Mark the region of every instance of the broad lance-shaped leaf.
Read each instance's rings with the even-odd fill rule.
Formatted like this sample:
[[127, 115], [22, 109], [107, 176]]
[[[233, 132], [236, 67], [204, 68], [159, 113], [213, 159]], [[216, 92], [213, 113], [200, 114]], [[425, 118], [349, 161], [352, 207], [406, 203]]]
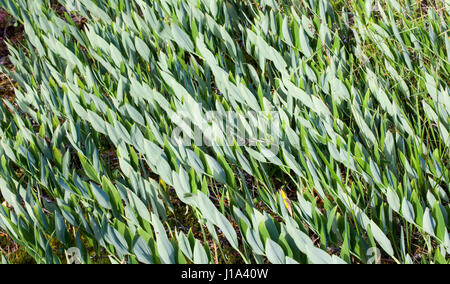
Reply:
[[143, 117], [135, 108], [128, 104], [125, 105], [127, 111], [129, 115], [134, 121], [138, 123], [142, 126], [144, 126], [146, 125], [145, 121]]
[[87, 118], [91, 123], [92, 127], [98, 132], [102, 133], [103, 134], [107, 134], [105, 123], [103, 119], [97, 114], [89, 110], [87, 111], [88, 115]]
[[246, 235], [246, 239], [253, 251], [255, 253], [258, 255], [264, 255], [264, 247], [259, 235], [259, 233], [254, 231], [250, 228], [248, 228], [247, 231]]
[[302, 51], [305, 55], [308, 58], [312, 56], [312, 52], [313, 52], [310, 46], [308, 37], [306, 35], [303, 26], [300, 26], [300, 31], [299, 29], [300, 37], [300, 46]]
[[197, 173], [203, 174], [204, 172], [204, 167], [201, 160], [195, 152], [188, 149], [186, 149], [187, 157], [188, 155], [189, 164], [195, 169]]
[[332, 264], [332, 259], [330, 255], [321, 249], [318, 248], [313, 246], [309, 246], [306, 248], [309, 261], [314, 264]]
[[120, 258], [123, 259], [125, 255], [129, 255], [128, 249], [128, 245], [125, 239], [124, 238], [116, 229], [109, 225], [107, 225], [107, 233], [105, 237], [109, 243], [113, 245], [119, 255]]
[[151, 219], [151, 217], [149, 211], [147, 207], [141, 199], [135, 194], [131, 191], [128, 191], [129, 198], [131, 203], [133, 206], [134, 210], [136, 210], [138, 215], [145, 220], [149, 222], [153, 221]]
[[376, 138], [375, 136], [360, 114], [358, 110], [353, 106], [351, 106], [352, 113], [354, 117], [356, 123], [360, 129], [365, 138], [374, 145], [376, 142]]
[[124, 61], [124, 57], [119, 49], [111, 43], [110, 44], [110, 51], [111, 57], [118, 68], [119, 67], [120, 67], [123, 61]]
[[286, 255], [286, 259], [285, 263], [288, 264], [298, 264], [300, 263], [295, 260], [287, 256]]
[[66, 241], [66, 237], [65, 239], [66, 233], [66, 227], [62, 216], [59, 212], [55, 212], [55, 230], [57, 239], [63, 243], [67, 242]]
[[373, 10], [373, 0], [365, 0], [365, 11], [368, 18], [370, 18], [371, 14]]
[[101, 206], [107, 209], [112, 209], [110, 199], [108, 195], [100, 188], [95, 184], [93, 183], [91, 183], [91, 188], [94, 195], [94, 196], [100, 205]]
[[291, 33], [290, 35], [289, 21], [288, 17], [285, 17], [283, 21], [282, 27], [282, 31], [283, 37], [287, 44], [290, 44], [288, 45], [293, 46], [293, 43]]
[[374, 237], [380, 245], [388, 255], [393, 256], [394, 255], [394, 251], [391, 244], [390, 240], [387, 237], [376, 224], [372, 221], [370, 223], [370, 228], [372, 232]]
[[238, 241], [236, 232], [233, 227], [225, 216], [221, 214], [217, 209], [216, 211], [216, 217], [217, 221], [216, 225], [221, 229], [227, 239], [230, 243], [233, 248], [237, 250], [239, 249]]
[[200, 191], [197, 195], [196, 202], [203, 216], [219, 228], [223, 233], [233, 248], [237, 250], [238, 248], [238, 243], [237, 236], [236, 232], [233, 227], [225, 216], [219, 212], [219, 211], [204, 193]]
[[209, 260], [205, 251], [205, 250], [201, 244], [198, 240], [196, 240], [194, 248], [193, 259], [194, 263], [197, 264], [208, 264], [209, 262]]
[[424, 231], [433, 236], [435, 235], [434, 230], [435, 226], [435, 222], [432, 216], [431, 216], [429, 208], [427, 207], [423, 216], [423, 227]]
[[348, 100], [350, 99], [350, 95], [348, 90], [346, 86], [343, 82], [336, 78], [333, 78], [330, 83], [332, 92], [335, 98], [339, 99], [338, 103], [339, 102], [343, 100]]
[[445, 235], [449, 233], [447, 231], [448, 217], [446, 213], [445, 215], [445, 210], [443, 206], [437, 201], [435, 201], [433, 206], [432, 215], [433, 217], [436, 222], [436, 229], [435, 229], [437, 237], [442, 240], [445, 240]]
[[99, 184], [101, 183], [100, 179], [97, 172], [94, 168], [86, 159], [83, 155], [84, 154], [79, 153], [78, 155], [83, 168], [88, 177], [94, 181], [95, 182]]
[[145, 264], [152, 264], [154, 263], [153, 256], [152, 252], [148, 245], [142, 237], [138, 236], [135, 241], [133, 247], [133, 251], [135, 254], [137, 259], [141, 262]]
[[303, 14], [301, 19], [301, 23], [304, 30], [308, 35], [311, 38], [313, 38], [316, 31], [313, 21], [305, 15]]
[[381, 184], [382, 184], [381, 175], [378, 167], [372, 159], [370, 162], [370, 167], [372, 174], [373, 177], [376, 183]]
[[266, 255], [269, 261], [274, 264], [285, 264], [286, 259], [282, 248], [276, 243], [270, 239], [267, 239], [266, 243], [266, 247], [265, 249]]
[[437, 87], [435, 79], [429, 74], [427, 73], [425, 73], [425, 79], [426, 87], [430, 96], [432, 97], [433, 101], [437, 101]]
[[209, 6], [211, 13], [214, 18], [217, 16], [219, 8], [218, 5], [218, 1], [216, 0], [207, 0], [209, 4]]
[[158, 217], [152, 213], [152, 223], [156, 237], [156, 241], [158, 252], [160, 259], [163, 264], [174, 264], [175, 262], [175, 251], [167, 236], [165, 229]]
[[193, 261], [193, 254], [191, 246], [188, 239], [187, 238], [182, 232], [178, 232], [180, 233], [177, 236], [178, 246], [186, 257], [190, 260]]
[[147, 61], [150, 59], [150, 50], [147, 45], [141, 38], [137, 37], [135, 39], [135, 44], [137, 52]]
[[191, 40], [187, 34], [175, 24], [172, 24], [172, 34], [177, 44], [179, 44], [181, 48], [185, 49], [185, 50], [190, 52], [194, 52], [194, 46]]
[[210, 169], [213, 176], [219, 183], [226, 184], [226, 174], [224, 170], [220, 165], [214, 158], [210, 156], [205, 154], [207, 163], [209, 168]]
[[409, 222], [413, 224], [415, 223], [415, 214], [414, 209], [411, 203], [405, 198], [404, 197], [402, 204], [402, 213], [404, 218]]
[[393, 210], [398, 213], [400, 212], [400, 201], [397, 195], [394, 190], [390, 187], [389, 186], [386, 190], [386, 195], [388, 203], [392, 209]]

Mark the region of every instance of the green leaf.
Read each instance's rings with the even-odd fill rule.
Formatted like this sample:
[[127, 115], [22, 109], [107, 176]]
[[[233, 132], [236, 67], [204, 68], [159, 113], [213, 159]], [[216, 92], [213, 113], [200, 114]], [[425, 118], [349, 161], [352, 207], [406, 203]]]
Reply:
[[206, 154], [205, 155], [209, 170], [212, 175], [218, 182], [222, 184], [226, 184], [227, 180], [227, 176], [224, 170], [216, 160], [212, 157]]
[[338, 79], [337, 78], [333, 78], [330, 83], [331, 87], [331, 90], [334, 97], [332, 98], [338, 98], [338, 102], [340, 102], [343, 100], [348, 100], [350, 99], [350, 95], [348, 90], [345, 84]]
[[154, 263], [152, 251], [151, 250], [143, 238], [139, 236], [137, 236], [133, 246], [133, 251], [136, 256], [137, 260], [145, 264], [152, 264]]
[[286, 257], [281, 246], [276, 243], [270, 239], [267, 239], [266, 244], [265, 252], [268, 259], [272, 264], [285, 264], [286, 262]]
[[172, 245], [167, 237], [164, 227], [161, 222], [156, 216], [157, 215], [152, 214], [152, 223], [156, 237], [156, 241], [157, 247], [161, 262], [164, 264], [174, 264], [175, 262], [175, 251]]
[[191, 246], [188, 239], [187, 238], [182, 232], [178, 232], [180, 233], [177, 236], [178, 246], [183, 253], [189, 260], [193, 261], [193, 254]]
[[209, 260], [205, 251], [205, 250], [201, 244], [198, 240], [196, 240], [194, 248], [193, 258], [194, 264], [209, 264]]
[[425, 232], [433, 236], [435, 236], [434, 229], [436, 225], [436, 224], [432, 216], [431, 216], [429, 208], [427, 207], [425, 210], [423, 217], [423, 228]]
[[150, 50], [147, 45], [141, 38], [137, 37], [135, 37], [135, 43], [136, 49], [139, 54], [144, 60], [149, 61], [150, 59]]
[[78, 153], [79, 158], [83, 168], [86, 174], [90, 179], [98, 184], [102, 183], [101, 182], [99, 176], [97, 172], [94, 168], [86, 159], [81, 153]]
[[216, 212], [216, 219], [217, 223], [216, 224], [219, 228], [222, 231], [229, 242], [234, 249], [238, 250], [239, 244], [238, 246], [238, 241], [236, 232], [233, 227], [224, 215], [222, 215], [217, 209]]
[[443, 215], [445, 211], [446, 214], [445, 208], [441, 211], [440, 203], [436, 201], [433, 206], [432, 213], [433, 218], [436, 222], [436, 234], [439, 239], [444, 240], [445, 240], [445, 236], [447, 233], [448, 235], [446, 226], [447, 222], [446, 223], [445, 219]]
[[107, 209], [112, 209], [110, 199], [108, 195], [100, 188], [96, 185], [92, 183], [90, 184], [91, 188], [95, 198], [101, 206]]
[[387, 237], [376, 224], [372, 221], [370, 221], [370, 228], [376, 241], [377, 241], [384, 250], [387, 253], [391, 256], [395, 255], [390, 241]]
[[386, 195], [387, 199], [389, 205], [392, 209], [393, 210], [398, 213], [400, 212], [400, 201], [397, 195], [393, 189], [389, 187], [388, 187], [386, 191]]
[[313, 246], [308, 246], [307, 249], [307, 255], [309, 260], [314, 264], [332, 264], [333, 262], [331, 256], [326, 252], [321, 249], [318, 248]]
[[191, 40], [187, 34], [175, 24], [172, 24], [172, 34], [176, 42], [180, 47], [189, 52], [194, 52], [194, 46]]
[[292, 37], [290, 33], [289, 22], [289, 18], [287, 17], [285, 17], [283, 21], [282, 27], [282, 31], [283, 37], [287, 44], [291, 45], [289, 46], [294, 46], [293, 43]]
[[303, 26], [300, 26], [299, 32], [300, 34], [300, 46], [303, 53], [308, 58], [312, 56], [313, 52], [310, 46], [309, 40], [305, 33]]
[[152, 222], [151, 217], [149, 211], [147, 207], [144, 203], [137, 195], [130, 191], [128, 191], [129, 198], [132, 205], [133, 205], [133, 209], [137, 211], [138, 215], [145, 220], [149, 222]]

